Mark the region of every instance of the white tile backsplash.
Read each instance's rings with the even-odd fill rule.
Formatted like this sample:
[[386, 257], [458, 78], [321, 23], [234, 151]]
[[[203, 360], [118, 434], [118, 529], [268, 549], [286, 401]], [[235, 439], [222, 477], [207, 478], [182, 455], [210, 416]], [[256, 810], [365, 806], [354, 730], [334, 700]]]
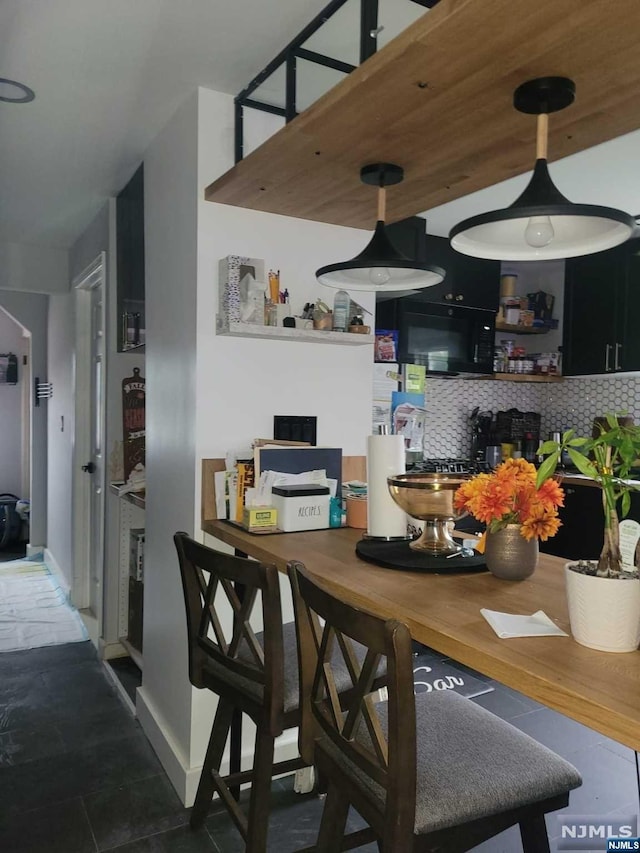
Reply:
[[580, 435], [590, 435], [593, 417], [614, 411], [629, 413], [638, 421], [640, 417], [640, 373], [622, 375], [567, 378], [561, 383], [523, 383], [504, 381], [427, 378], [425, 396], [427, 413], [424, 452], [427, 457], [467, 457], [470, 451], [471, 435], [469, 417], [475, 407], [493, 412], [515, 408], [524, 411], [540, 412], [541, 418], [541, 436], [545, 437], [550, 430], [562, 430], [573, 427]]

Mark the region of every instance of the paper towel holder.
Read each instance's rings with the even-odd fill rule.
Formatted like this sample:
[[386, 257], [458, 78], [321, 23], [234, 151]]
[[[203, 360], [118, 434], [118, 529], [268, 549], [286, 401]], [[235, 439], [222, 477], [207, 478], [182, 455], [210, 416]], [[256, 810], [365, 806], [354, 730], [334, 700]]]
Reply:
[[[400, 473], [395, 467], [386, 471], [377, 483], [372, 482], [372, 472], [370, 468], [369, 443], [367, 449], [367, 469], [368, 491], [367, 522], [367, 529], [362, 535], [363, 539], [369, 540], [390, 542], [407, 541], [413, 538], [407, 529], [406, 520], [406, 514], [402, 513], [405, 520], [404, 528], [406, 533], [401, 534], [396, 530], [389, 535], [380, 532], [370, 533], [372, 526], [371, 521], [372, 503], [375, 499], [375, 493], [374, 485], [384, 493], [384, 502], [388, 503], [393, 513], [399, 511], [388, 489], [388, 479], [389, 475]], [[400, 436], [391, 435], [388, 423], [377, 424], [377, 432], [369, 440], [376, 440], [379, 436], [384, 436], [403, 444], [405, 440]], [[397, 465], [404, 472], [405, 468], [404, 453], [402, 453], [402, 462]]]

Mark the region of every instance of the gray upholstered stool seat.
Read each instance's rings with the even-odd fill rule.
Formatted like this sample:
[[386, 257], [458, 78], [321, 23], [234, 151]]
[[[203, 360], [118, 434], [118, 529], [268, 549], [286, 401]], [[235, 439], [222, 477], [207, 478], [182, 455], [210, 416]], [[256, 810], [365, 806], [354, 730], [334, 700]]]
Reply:
[[416, 696], [417, 738], [417, 791], [415, 831], [419, 834], [470, 821], [556, 796], [580, 786], [582, 781], [579, 773], [574, 766], [512, 725], [452, 691]]
[[[465, 823], [554, 797], [582, 785], [581, 776], [574, 766], [510, 724], [453, 691], [443, 691], [416, 695], [416, 740], [417, 744], [415, 834], [423, 834]], [[357, 777], [382, 807], [385, 792], [347, 759], [329, 740], [322, 742], [345, 771]], [[387, 731], [387, 704], [381, 702], [376, 708], [383, 731]], [[365, 743], [368, 739], [365, 727], [361, 723], [357, 738]]]

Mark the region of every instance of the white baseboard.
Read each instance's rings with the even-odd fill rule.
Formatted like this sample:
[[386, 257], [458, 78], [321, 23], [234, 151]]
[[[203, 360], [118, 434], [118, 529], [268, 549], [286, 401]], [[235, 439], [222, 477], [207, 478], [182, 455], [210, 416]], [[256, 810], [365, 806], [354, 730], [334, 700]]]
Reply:
[[121, 698], [131, 713], [134, 718], [136, 715], [136, 710], [133, 702], [126, 690], [108, 662], [109, 661], [103, 660], [103, 667], [107, 675], [114, 685]]
[[33, 557], [43, 553], [45, 549], [44, 545], [36, 545], [26, 544], [26, 557]]
[[120, 642], [106, 642], [101, 636], [98, 641], [98, 652], [101, 660], [108, 660], [128, 656], [128, 652]]
[[84, 624], [90, 640], [96, 649], [99, 652], [99, 627], [97, 618], [88, 610], [79, 610], [78, 612]]
[[[193, 805], [202, 768], [201, 765], [188, 768], [186, 758], [176, 743], [168, 727], [146, 694], [144, 685], [137, 690], [136, 710], [138, 719], [172, 784], [185, 807], [189, 808]], [[297, 729], [291, 729], [284, 732], [276, 742], [274, 762], [286, 761], [298, 756]], [[251, 749], [243, 748], [242, 767], [251, 766], [253, 754]], [[228, 773], [228, 758], [226, 755], [221, 770], [223, 774]]]
[[47, 567], [56, 578], [59, 585], [69, 599], [71, 589], [68, 581], [62, 570], [49, 549], [45, 547], [43, 560]]
[[138, 688], [136, 695], [136, 714], [145, 734], [149, 740], [172, 784], [185, 807], [190, 807], [193, 803], [201, 769], [200, 767], [188, 768], [186, 758], [178, 746], [168, 727], [146, 693], [144, 686]]

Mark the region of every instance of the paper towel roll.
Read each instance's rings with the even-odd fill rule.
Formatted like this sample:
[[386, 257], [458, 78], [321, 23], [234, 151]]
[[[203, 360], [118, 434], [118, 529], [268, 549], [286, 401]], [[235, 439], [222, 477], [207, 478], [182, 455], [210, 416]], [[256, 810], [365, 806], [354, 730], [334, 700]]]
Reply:
[[388, 490], [387, 478], [405, 472], [405, 448], [404, 437], [400, 435], [371, 435], [367, 441], [367, 475], [368, 491], [367, 516], [369, 536], [382, 538], [403, 537], [407, 536], [407, 515], [394, 501]]

